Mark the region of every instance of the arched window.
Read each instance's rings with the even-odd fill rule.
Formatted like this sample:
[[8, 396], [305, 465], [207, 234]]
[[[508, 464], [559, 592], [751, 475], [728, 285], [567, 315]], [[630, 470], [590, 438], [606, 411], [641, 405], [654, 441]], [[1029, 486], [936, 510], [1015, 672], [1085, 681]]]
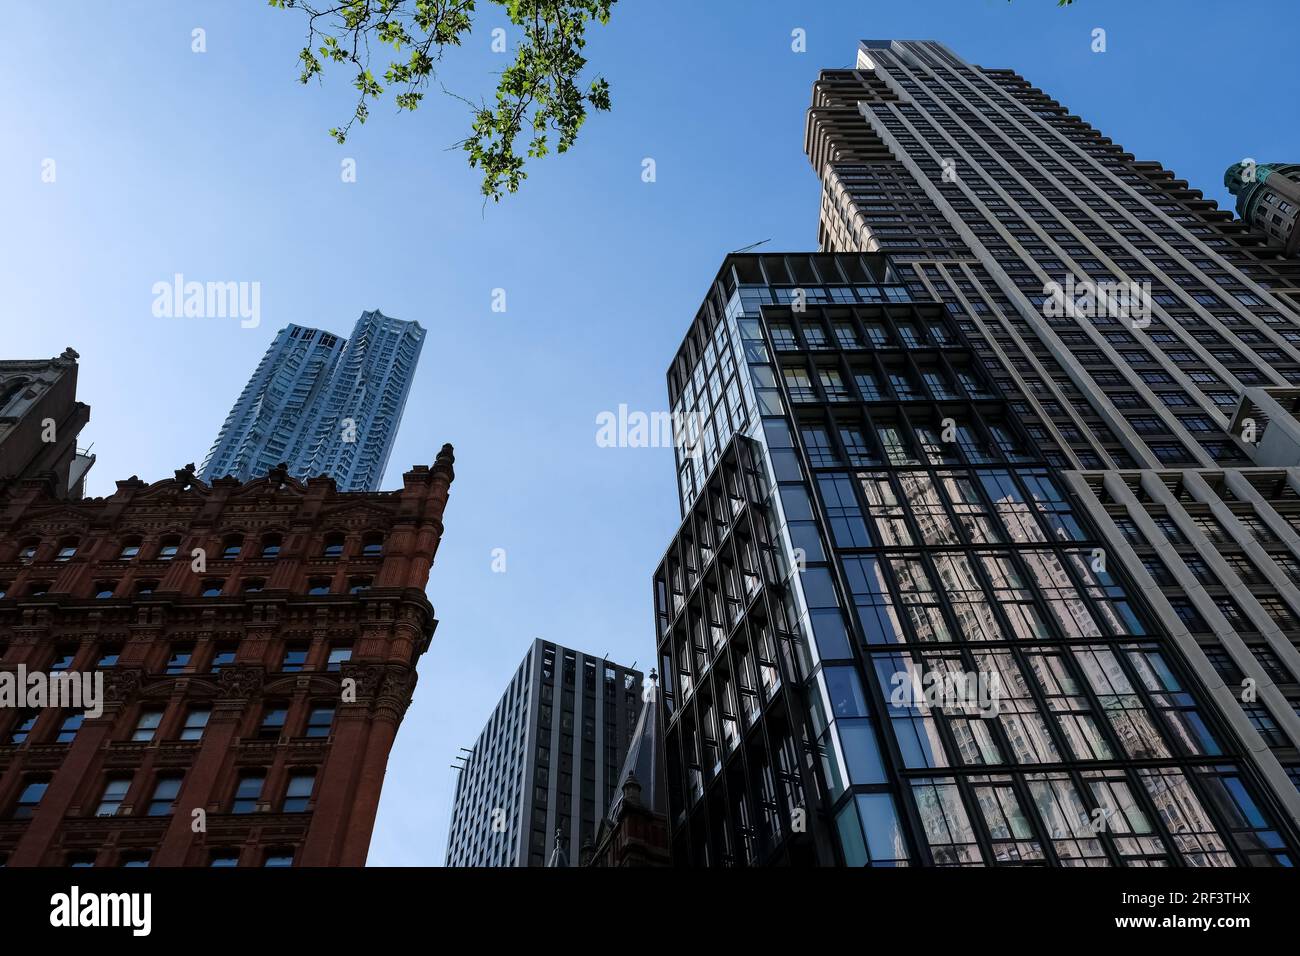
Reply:
[[326, 578], [314, 578], [309, 581], [309, 586], [308, 595], [326, 595], [330, 593], [331, 587], [330, 579]]
[[7, 407], [30, 383], [30, 378], [20, 377], [0, 384], [0, 414], [4, 414]]
[[223, 582], [220, 580], [208, 580], [203, 583], [201, 595], [204, 597], [212, 597], [221, 595], [223, 588]]
[[352, 577], [349, 582], [349, 594], [356, 594], [369, 589], [372, 585], [372, 578], [368, 577]]
[[116, 588], [116, 582], [110, 581], [101, 581], [96, 584], [95, 589], [95, 595], [96, 599], [108, 599], [114, 596]]
[[257, 593], [263, 590], [265, 582], [259, 578], [253, 578], [245, 581], [242, 586], [243, 593]]
[[343, 533], [335, 532], [326, 535], [322, 553], [323, 557], [335, 558], [340, 557], [343, 553], [345, 542], [345, 536]]
[[61, 562], [68, 562], [77, 553], [78, 543], [75, 539], [65, 539], [60, 545], [55, 560]]
[[176, 535], [168, 535], [163, 537], [160, 541], [156, 559], [162, 561], [170, 561], [174, 559], [178, 552], [180, 541], [180, 536]]
[[282, 537], [278, 534], [268, 534], [263, 536], [260, 556], [265, 559], [273, 559], [278, 557], [281, 551]]
[[362, 552], [364, 556], [380, 556], [383, 552], [383, 545], [384, 539], [382, 533], [374, 532], [366, 534], [363, 539], [363, 547]]
[[138, 536], [130, 536], [123, 539], [122, 546], [118, 556], [119, 560], [130, 560], [139, 555], [141, 544], [141, 538]]
[[18, 560], [22, 563], [30, 563], [34, 560], [39, 547], [39, 541], [36, 539], [27, 539], [21, 544], [18, 554]]
[[135, 594], [139, 596], [145, 596], [153, 594], [157, 587], [159, 582], [152, 580], [143, 580], [136, 583], [135, 588]]
[[237, 559], [241, 554], [243, 543], [243, 539], [242, 535], [228, 535], [223, 540], [222, 558], [230, 560]]

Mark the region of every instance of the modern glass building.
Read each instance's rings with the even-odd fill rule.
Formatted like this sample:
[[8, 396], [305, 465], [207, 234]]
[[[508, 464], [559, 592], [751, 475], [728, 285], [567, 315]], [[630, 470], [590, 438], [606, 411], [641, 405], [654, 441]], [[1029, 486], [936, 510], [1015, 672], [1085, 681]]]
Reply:
[[426, 331], [417, 322], [392, 319], [377, 311], [362, 313], [348, 340], [320, 330], [290, 324], [279, 332], [232, 409], [200, 470], [204, 481], [229, 475], [245, 481], [263, 474], [282, 462], [300, 480], [324, 474], [334, 478], [343, 491], [373, 491], [379, 488], [396, 437]]
[[674, 862], [692, 864], [1290, 866], [1297, 850], [1300, 639], [1300, 491], [1293, 384], [1300, 384], [1297, 268], [1260, 229], [1234, 219], [1153, 163], [1139, 162], [1012, 72], [970, 66], [936, 43], [865, 41], [855, 69], [823, 72], [808, 116], [807, 149], [823, 184], [820, 254], [728, 256], [667, 375], [670, 401], [688, 427], [677, 461], [684, 522], [654, 577], [669, 822]]
[[595, 839], [598, 825], [616, 798], [620, 776], [641, 710], [642, 672], [540, 640], [535, 640], [472, 749], [460, 765], [447, 844], [446, 866], [578, 866], [582, 847]]

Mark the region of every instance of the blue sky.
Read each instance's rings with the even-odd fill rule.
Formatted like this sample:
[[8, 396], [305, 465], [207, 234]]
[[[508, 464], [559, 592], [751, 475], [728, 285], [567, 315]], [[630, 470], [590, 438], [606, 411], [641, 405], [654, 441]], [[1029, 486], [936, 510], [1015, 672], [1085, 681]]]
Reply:
[[[132, 473], [153, 481], [204, 455], [241, 387], [278, 328], [291, 321], [346, 334], [364, 308], [419, 321], [430, 330], [385, 486], [451, 440], [458, 458], [444, 541], [428, 589], [441, 622], [390, 763], [369, 861], [389, 866], [442, 862], [456, 749], [471, 744], [534, 636], [649, 668], [653, 654], [650, 576], [678, 523], [671, 450], [597, 448], [595, 416], [603, 410], [666, 408], [665, 370], [725, 253], [765, 238], [770, 250], [814, 247], [819, 186], [802, 152], [804, 115], [818, 70], [851, 66], [859, 37], [938, 39], [975, 64], [1013, 68], [1141, 158], [1158, 160], [1223, 203], [1222, 170], [1246, 155], [1261, 161], [1298, 161], [1294, 51], [1300, 29], [1211, 0], [1081, 0], [1063, 11], [1051, 0], [829, 0], [817, 4], [751, 0], [619, 0], [612, 23], [592, 36], [587, 55], [612, 84], [614, 113], [591, 117], [574, 151], [533, 165], [523, 192], [485, 209], [462, 153], [449, 147], [468, 129], [464, 106], [433, 93], [418, 113], [398, 115], [387, 102], [340, 148], [324, 132], [348, 115], [352, 93], [341, 73], [306, 88], [295, 82], [302, 18], [255, 1], [51, 3], [24, 0], [6, 5], [9, 46], [0, 68], [7, 96], [0, 159], [2, 358], [50, 357], [70, 345], [81, 353], [80, 393], [93, 412], [83, 436], [99, 456], [88, 491], [103, 496]], [[237, 320], [154, 318], [151, 286], [179, 272], [196, 280], [260, 282], [261, 327], [241, 328]], [[509, 25], [498, 5], [482, 0], [477, 30], [442, 73], [446, 86], [473, 97], [487, 93], [505, 58], [489, 52], [491, 28]], [[1107, 53], [1090, 52], [1092, 28], [1107, 30]], [[507, 573], [492, 573], [491, 549], [506, 548]], [[792, 29], [807, 31], [807, 53], [791, 52]], [[341, 182], [342, 159], [356, 159], [357, 182]], [[191, 52], [193, 28], [206, 30], [207, 53]], [[643, 158], [656, 160], [657, 182], [641, 182]], [[506, 289], [506, 313], [490, 310], [495, 288]], [[56, 182], [40, 181], [44, 159], [56, 160]]]

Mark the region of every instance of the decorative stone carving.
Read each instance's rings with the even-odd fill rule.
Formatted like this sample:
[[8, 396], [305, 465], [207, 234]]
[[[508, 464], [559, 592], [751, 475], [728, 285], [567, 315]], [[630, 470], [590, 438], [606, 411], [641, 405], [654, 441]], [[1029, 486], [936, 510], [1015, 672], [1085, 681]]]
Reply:
[[140, 691], [143, 680], [143, 671], [137, 668], [130, 669], [112, 668], [104, 671], [105, 678], [104, 693], [107, 700], [111, 702], [120, 702], [128, 699]]
[[218, 679], [220, 697], [247, 699], [261, 690], [264, 680], [263, 669], [258, 666], [235, 665], [222, 668]]

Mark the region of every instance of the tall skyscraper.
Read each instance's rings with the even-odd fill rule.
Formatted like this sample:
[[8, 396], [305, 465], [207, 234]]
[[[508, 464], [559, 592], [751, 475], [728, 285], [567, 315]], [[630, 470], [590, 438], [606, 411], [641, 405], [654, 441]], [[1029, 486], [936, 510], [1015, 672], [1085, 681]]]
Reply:
[[61, 355], [45, 360], [0, 360], [0, 494], [19, 481], [47, 476], [51, 478], [53, 492], [57, 497], [77, 499], [83, 496], [86, 475], [95, 460], [94, 455], [78, 447], [77, 438], [90, 416], [90, 406], [76, 400], [76, 389], [79, 355], [69, 347]]
[[298, 479], [328, 474], [345, 491], [378, 490], [397, 434], [426, 331], [416, 322], [393, 319], [377, 311], [363, 313], [346, 341], [325, 331], [291, 325], [279, 332], [232, 409], [201, 468], [200, 475], [206, 481], [229, 475], [246, 481], [283, 462]]
[[616, 797], [622, 770], [641, 707], [643, 673], [538, 639], [534, 642], [459, 771], [447, 844], [446, 866], [578, 866], [583, 845], [595, 839], [597, 826]]
[[[25, 482], [0, 498], [0, 866], [359, 866], [365, 864], [388, 756], [418, 680], [416, 666], [437, 626], [425, 589], [442, 531], [455, 458], [448, 444], [430, 466], [414, 466], [394, 493], [340, 492], [327, 477], [300, 482], [281, 468], [246, 483], [230, 478], [198, 482], [191, 467], [151, 484], [131, 477], [109, 496], [63, 505], [47, 490]], [[200, 569], [192, 559], [197, 548], [207, 555]]]
[[806, 147], [823, 185], [819, 254], [727, 256], [668, 374], [670, 402], [691, 430], [677, 458], [684, 522], [654, 578], [670, 831], [675, 862], [699, 864], [1004, 865], [1292, 865], [1300, 842], [1300, 682], [1300, 450], [1293, 411], [1300, 374], [1300, 263], [1280, 257], [1276, 237], [1233, 218], [1154, 163], [1138, 161], [1014, 73], [968, 65], [938, 43], [864, 41], [855, 69], [823, 72], [808, 115]]

